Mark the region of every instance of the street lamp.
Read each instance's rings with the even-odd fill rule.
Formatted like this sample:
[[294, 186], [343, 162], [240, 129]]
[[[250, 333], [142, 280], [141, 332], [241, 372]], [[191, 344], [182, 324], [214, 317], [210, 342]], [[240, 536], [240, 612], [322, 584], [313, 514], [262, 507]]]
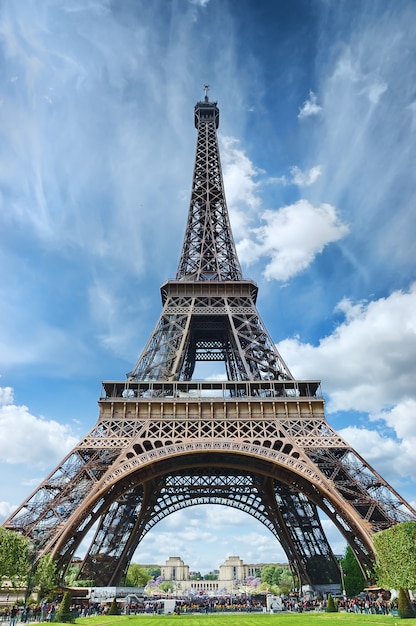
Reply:
[[343, 568], [342, 566], [342, 562], [343, 556], [341, 555], [337, 555], [336, 558], [339, 567], [341, 578], [342, 593], [345, 600], [346, 596], [345, 581]]

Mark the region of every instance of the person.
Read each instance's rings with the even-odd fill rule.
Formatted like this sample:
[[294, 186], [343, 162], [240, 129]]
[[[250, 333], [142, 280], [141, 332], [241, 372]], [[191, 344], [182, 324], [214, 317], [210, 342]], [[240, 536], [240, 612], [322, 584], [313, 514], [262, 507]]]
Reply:
[[47, 621], [51, 622], [55, 621], [54, 620], [56, 609], [55, 605], [52, 605], [47, 615]]
[[16, 606], [13, 606], [10, 612], [10, 626], [15, 626], [17, 620], [18, 610]]

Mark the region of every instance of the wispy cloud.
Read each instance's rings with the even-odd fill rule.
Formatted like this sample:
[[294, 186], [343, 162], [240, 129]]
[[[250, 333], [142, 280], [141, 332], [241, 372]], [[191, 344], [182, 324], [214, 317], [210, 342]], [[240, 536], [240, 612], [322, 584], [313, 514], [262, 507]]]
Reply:
[[296, 185], [300, 187], [307, 187], [313, 185], [318, 179], [322, 174], [322, 169], [319, 165], [313, 167], [306, 171], [302, 171], [298, 166], [293, 166], [290, 171], [292, 177], [291, 182]]
[[189, 0], [190, 3], [194, 5], [202, 7], [206, 7], [208, 5], [209, 1], [210, 0]]
[[[387, 10], [369, 29], [367, 19], [359, 12], [354, 18], [354, 27], [348, 42], [339, 47], [321, 77], [319, 95], [322, 106], [319, 129], [314, 136], [314, 145], [309, 144], [307, 158], [322, 164], [322, 175], [313, 188], [313, 193], [325, 198], [343, 211], [348, 210], [355, 225], [356, 235], [348, 241], [358, 246], [351, 252], [360, 256], [359, 264], [368, 269], [376, 281], [382, 265], [388, 273], [394, 268], [409, 266], [408, 252], [412, 247], [410, 233], [416, 230], [416, 216], [413, 210], [412, 174], [415, 160], [415, 147], [412, 134], [413, 122], [411, 112], [414, 99], [413, 82], [416, 77], [412, 56], [414, 49], [409, 21], [411, 10], [408, 3], [401, 12]], [[396, 245], [399, 238], [402, 245]]]
[[309, 94], [309, 99], [305, 101], [299, 111], [298, 118], [302, 120], [309, 117], [317, 115], [321, 112], [322, 108], [317, 102], [317, 97], [314, 92], [310, 91]]

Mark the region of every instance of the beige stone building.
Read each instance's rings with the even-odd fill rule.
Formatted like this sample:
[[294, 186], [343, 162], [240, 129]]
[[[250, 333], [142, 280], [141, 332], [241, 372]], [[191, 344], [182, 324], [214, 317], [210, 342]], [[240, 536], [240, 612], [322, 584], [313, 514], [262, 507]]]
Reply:
[[164, 580], [177, 581], [179, 582], [189, 580], [190, 575], [189, 570], [189, 566], [184, 564], [183, 560], [179, 557], [169, 557], [166, 562], [164, 566], [161, 567], [161, 575]]
[[237, 593], [241, 587], [243, 587], [247, 578], [251, 576], [255, 576], [258, 570], [261, 566], [244, 564], [241, 558], [237, 556], [229, 556], [219, 569], [219, 575], [217, 580], [190, 580], [189, 566], [184, 564], [183, 560], [179, 557], [169, 557], [164, 566], [161, 567], [161, 576], [166, 580], [172, 581], [174, 585], [174, 592], [178, 595], [193, 595], [206, 594], [208, 595]]

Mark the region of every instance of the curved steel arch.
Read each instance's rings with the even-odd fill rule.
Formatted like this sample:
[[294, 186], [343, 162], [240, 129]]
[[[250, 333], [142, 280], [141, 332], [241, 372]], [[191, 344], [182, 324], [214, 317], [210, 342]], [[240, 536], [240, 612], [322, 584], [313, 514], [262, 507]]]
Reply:
[[[299, 453], [295, 454], [295, 463], [280, 464], [265, 457], [257, 445], [250, 447], [245, 444], [245, 452], [230, 451], [227, 445], [221, 452], [215, 442], [205, 441], [205, 451], [175, 454], [170, 443], [170, 457], [166, 449], [158, 448], [159, 460], [149, 460], [146, 453], [142, 454], [141, 464], [130, 464], [127, 471], [125, 460], [129, 453], [120, 455], [118, 461], [89, 494], [89, 498], [68, 521], [66, 528], [53, 543], [55, 555], [60, 555], [61, 566], [67, 565], [80, 542], [94, 525], [100, 522], [84, 566], [84, 575], [89, 578], [92, 563], [100, 561], [100, 571], [104, 581], [108, 575], [111, 583], [118, 581], [142, 538], [156, 523], [175, 510], [203, 502], [221, 503], [244, 510], [265, 525], [278, 539], [286, 552], [289, 562], [305, 582], [317, 581], [324, 577], [332, 579], [336, 576], [331, 552], [320, 523], [317, 508], [321, 508], [332, 520], [349, 541], [362, 562], [369, 566], [371, 552], [368, 540], [352, 515], [340, 519], [330, 501], [334, 494], [311, 481], [309, 472], [297, 473], [293, 468], [304, 469], [299, 463]], [[217, 476], [228, 477], [229, 485], [215, 484], [217, 491], [213, 494], [208, 480], [198, 497], [191, 486], [195, 482], [201, 488], [201, 477]], [[250, 480], [251, 490], [245, 493], [238, 489], [239, 483]], [[178, 497], [178, 488], [182, 489], [182, 497]], [[135, 442], [128, 449], [138, 448]], [[301, 514], [309, 506], [308, 514]], [[170, 489], [175, 482], [177, 490]], [[223, 489], [218, 497], [219, 486]], [[299, 527], [303, 540], [299, 538]]]
[[[178, 510], [201, 504], [221, 504], [246, 512], [267, 527], [283, 547], [292, 570], [305, 582], [323, 583], [329, 579], [335, 582], [339, 579], [339, 570], [321, 526], [316, 505], [302, 493], [259, 473], [229, 468], [217, 467], [212, 458], [210, 469], [202, 468], [184, 469], [162, 475], [145, 486], [145, 491], [152, 496], [148, 500], [144, 493], [142, 504], [134, 521], [128, 508], [130, 496], [136, 502], [137, 487], [132, 489], [126, 498], [124, 505], [118, 500], [110, 506], [97, 531], [85, 564], [84, 576], [91, 578], [91, 564], [95, 564], [98, 555], [109, 554], [116, 556], [116, 568], [112, 559], [100, 563], [101, 574], [105, 580], [107, 572], [103, 571], [107, 566], [111, 573], [110, 583], [115, 584], [130, 561], [141, 540], [154, 526], [167, 516]], [[122, 553], [119, 541], [115, 541], [112, 533], [107, 530], [115, 525], [131, 538]], [[290, 502], [296, 505], [297, 516], [289, 518], [287, 508], [279, 505]], [[307, 549], [300, 543], [297, 530], [300, 526], [308, 539]]]
[[[317, 570], [311, 578], [337, 578], [338, 570], [320, 523], [316, 506], [300, 492], [271, 477], [266, 464], [262, 468], [242, 469], [246, 464], [247, 457], [239, 458], [239, 464], [228, 462], [224, 468], [224, 455], [210, 456], [208, 468], [206, 452], [201, 460], [198, 455], [183, 457], [185, 468], [172, 470], [169, 460], [165, 459], [160, 469], [153, 465], [153, 478], [142, 477], [141, 483], [138, 477], [144, 470], [135, 471], [136, 478], [120, 478], [108, 492], [105, 504], [101, 498], [97, 498], [97, 506], [89, 511], [90, 524], [85, 524], [86, 506], [83, 519], [68, 523], [66, 531], [60, 536], [55, 548], [60, 555], [61, 566], [68, 564], [77, 546], [94, 523], [100, 522], [84, 564], [83, 575], [90, 579], [92, 571], [99, 561], [99, 573], [94, 573], [95, 582], [101, 578], [112, 584], [118, 581], [142, 538], [162, 519], [177, 510], [204, 503], [221, 504], [243, 510], [265, 525], [281, 543], [292, 567], [304, 582], [310, 582], [312, 559]], [[282, 501], [296, 503], [297, 516], [291, 521], [279, 505], [278, 498]], [[295, 528], [303, 525], [303, 533], [309, 537], [306, 551], [300, 543]], [[234, 462], [239, 455], [233, 455]]]

